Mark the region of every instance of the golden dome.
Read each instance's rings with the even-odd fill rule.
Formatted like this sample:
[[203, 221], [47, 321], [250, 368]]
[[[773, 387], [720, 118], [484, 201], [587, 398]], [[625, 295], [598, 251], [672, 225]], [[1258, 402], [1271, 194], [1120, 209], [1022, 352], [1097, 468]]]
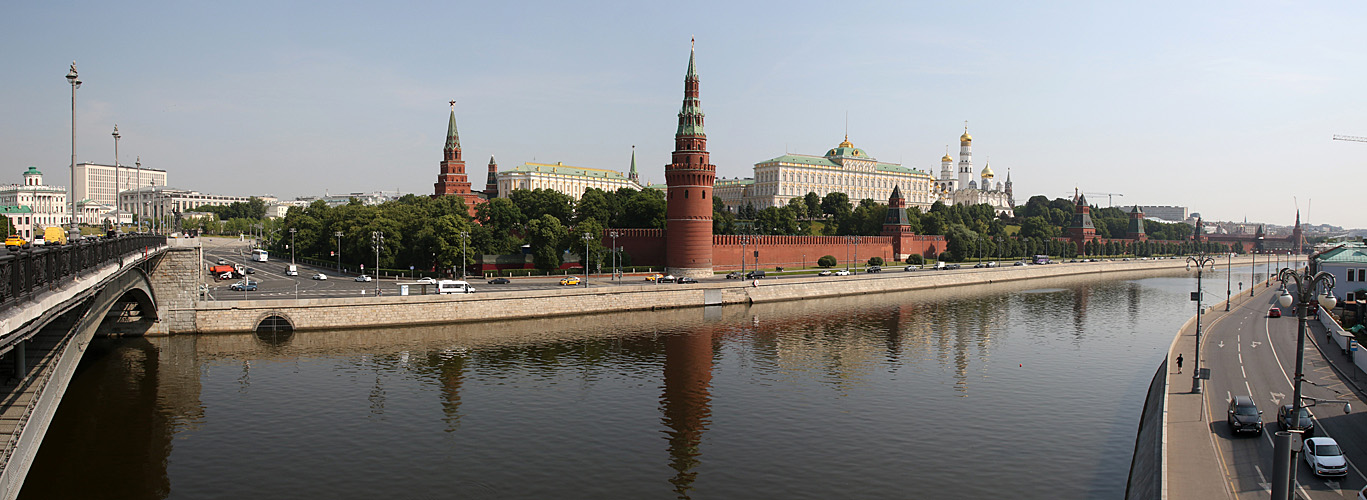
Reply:
[[961, 135], [960, 139], [961, 143], [970, 143], [972, 142], [972, 138], [966, 131]]
[[947, 154], [940, 160], [943, 162], [953, 162], [953, 159]]
[[852, 143], [848, 140], [848, 136], [845, 136], [845, 140], [838, 145], [839, 148], [852, 148], [854, 147]]
[[990, 167], [990, 164], [986, 164], [980, 175], [983, 178], [990, 179], [994, 177], [994, 173]]

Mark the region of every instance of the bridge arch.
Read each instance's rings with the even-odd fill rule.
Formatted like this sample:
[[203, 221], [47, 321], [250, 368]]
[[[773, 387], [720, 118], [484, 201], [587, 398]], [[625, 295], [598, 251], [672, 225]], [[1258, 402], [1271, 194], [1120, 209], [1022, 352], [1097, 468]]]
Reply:
[[83, 322], [82, 328], [94, 328], [93, 333], [104, 335], [143, 335], [157, 323], [159, 316], [156, 295], [149, 276], [142, 268], [134, 266], [112, 278], [93, 299]]

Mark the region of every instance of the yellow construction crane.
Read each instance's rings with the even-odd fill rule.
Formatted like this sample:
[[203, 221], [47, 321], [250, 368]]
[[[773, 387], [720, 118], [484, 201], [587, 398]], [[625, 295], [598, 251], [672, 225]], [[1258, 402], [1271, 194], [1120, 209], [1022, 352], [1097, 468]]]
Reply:
[[1333, 135], [1333, 140], [1347, 141], [1362, 142], [1367, 142], [1367, 137], [1352, 136], [1344, 135]]
[[1088, 195], [1104, 195], [1108, 197], [1108, 207], [1113, 206], [1112, 199], [1113, 197], [1118, 196], [1124, 197], [1124, 195], [1120, 193], [1115, 193], [1093, 192], [1084, 192], [1081, 194]]

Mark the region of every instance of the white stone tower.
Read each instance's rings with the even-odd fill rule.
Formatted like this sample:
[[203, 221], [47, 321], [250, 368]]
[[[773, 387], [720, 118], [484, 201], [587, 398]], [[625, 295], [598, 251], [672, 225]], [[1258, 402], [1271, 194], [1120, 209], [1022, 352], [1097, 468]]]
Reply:
[[960, 139], [960, 159], [958, 167], [958, 185], [960, 188], [967, 187], [972, 180], [973, 168], [971, 153], [972, 142], [972, 138], [967, 131], [967, 122], [965, 122], [965, 130]]

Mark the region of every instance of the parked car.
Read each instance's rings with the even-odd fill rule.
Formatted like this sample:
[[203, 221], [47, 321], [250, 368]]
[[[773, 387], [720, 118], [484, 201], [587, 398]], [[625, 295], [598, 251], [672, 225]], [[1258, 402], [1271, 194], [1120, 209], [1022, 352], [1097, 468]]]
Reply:
[[354, 280], [354, 281], [359, 282], [368, 282], [373, 281], [371, 277], [367, 275], [358, 275]]
[[238, 282], [231, 285], [229, 287], [230, 290], [239, 291], [256, 291], [258, 288], [258, 283], [254, 281], [247, 281], [243, 282]]
[[1272, 307], [1268, 312], [1267, 317], [1272, 318], [1279, 318], [1282, 316], [1280, 308], [1276, 307]]
[[1297, 418], [1292, 416], [1293, 406], [1288, 404], [1279, 408], [1277, 419], [1281, 429], [1290, 431], [1298, 429], [1303, 431], [1303, 437], [1308, 437], [1313, 436], [1314, 426], [1314, 422], [1308, 409], [1304, 407], [1301, 408]]
[[870, 266], [866, 268], [866, 273], [877, 273], [881, 272], [881, 266]]
[[818, 276], [830, 276], [834, 273], [830, 270], [823, 270], [816, 274], [818, 274]]
[[314, 280], [326, 280], [328, 279], [326, 275], [322, 273], [318, 273], [312, 276], [313, 281]]
[[559, 285], [566, 286], [572, 286], [581, 284], [581, 279], [576, 276], [570, 276], [563, 278], [559, 281]]
[[677, 279], [677, 283], [682, 284], [696, 283], [699, 282], [695, 279], [690, 277], [681, 277]]
[[849, 276], [852, 274], [851, 271], [842, 269], [843, 270], [838, 270], [834, 272], [835, 277], [836, 276]]
[[1307, 463], [1316, 475], [1323, 476], [1343, 476], [1347, 474], [1347, 463], [1341, 448], [1334, 439], [1327, 437], [1313, 437], [1303, 441], [1303, 455]]
[[1258, 409], [1250, 396], [1240, 395], [1234, 397], [1229, 404], [1227, 414], [1227, 420], [1232, 432], [1252, 432], [1260, 435], [1264, 427], [1260, 417], [1262, 412]]
[[672, 275], [667, 275], [657, 279], [660, 282], [669, 282], [671, 283], [676, 281], [676, 277]]
[[[496, 278], [488, 281], [488, 284], [508, 284], [512, 282], [508, 278], [504, 278], [500, 277], [501, 278]], [[426, 278], [429, 279], [431, 278]]]

